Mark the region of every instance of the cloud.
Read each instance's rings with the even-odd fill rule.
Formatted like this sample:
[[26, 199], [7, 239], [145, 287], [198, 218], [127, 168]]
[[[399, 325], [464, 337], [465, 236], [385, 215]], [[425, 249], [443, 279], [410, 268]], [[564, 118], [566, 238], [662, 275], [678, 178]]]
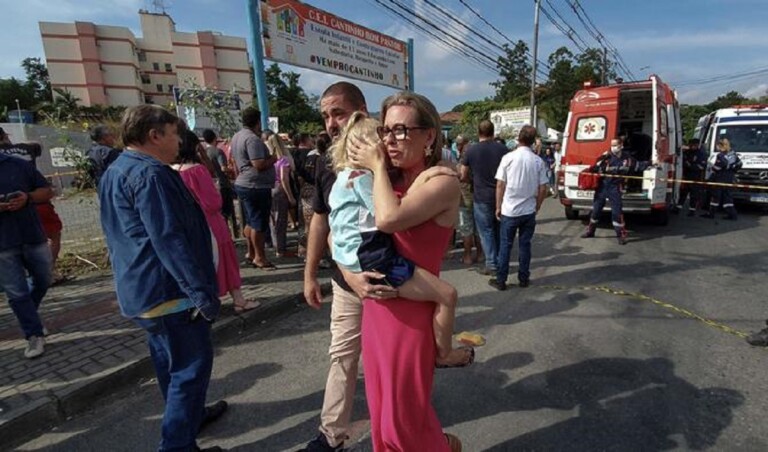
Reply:
[[[14, 76], [18, 78], [24, 78], [24, 74], [20, 66], [21, 60], [27, 57], [44, 57], [38, 22], [63, 22], [86, 21], [102, 24], [127, 25], [138, 25], [138, 18], [137, 11], [145, 5], [146, 0], [55, 0], [24, 0], [23, 5], [14, 9], [12, 21], [5, 23], [5, 37], [6, 45], [0, 46], [0, 77]], [[9, 43], [12, 38], [13, 44]]]
[[744, 96], [750, 98], [757, 98], [768, 95], [768, 83], [761, 83], [749, 89], [744, 92]]
[[453, 96], [466, 94], [471, 90], [470, 83], [465, 80], [459, 80], [461, 81], [448, 83], [443, 89], [443, 93], [447, 95], [451, 95]]

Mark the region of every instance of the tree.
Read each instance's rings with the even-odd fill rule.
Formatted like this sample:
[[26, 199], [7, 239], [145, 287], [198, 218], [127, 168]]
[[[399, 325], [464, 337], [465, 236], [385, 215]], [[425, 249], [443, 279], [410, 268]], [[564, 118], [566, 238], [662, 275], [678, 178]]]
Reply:
[[48, 70], [45, 64], [38, 58], [27, 57], [23, 60], [21, 65], [25, 72], [27, 77], [27, 85], [34, 91], [35, 99], [38, 103], [52, 100], [52, 93], [50, 79]]
[[481, 120], [489, 119], [490, 112], [498, 110], [504, 110], [524, 106], [527, 101], [520, 100], [516, 101], [503, 102], [491, 99], [477, 101], [468, 101], [453, 107], [452, 111], [459, 111], [463, 113], [462, 118], [458, 125], [453, 128], [451, 132], [451, 138], [461, 135], [473, 139], [477, 139], [477, 126]]
[[563, 130], [568, 114], [571, 99], [576, 91], [582, 86], [576, 73], [578, 68], [573, 54], [567, 47], [560, 47], [549, 56], [548, 61], [550, 68], [548, 81], [544, 84], [538, 104], [541, 116], [546, 119], [548, 125], [558, 130]]
[[693, 105], [683, 104], [680, 108], [681, 121], [682, 129], [684, 133], [684, 138], [686, 141], [692, 138], [699, 119], [703, 116], [711, 112], [708, 106], [704, 105]]
[[[17, 79], [12, 77], [8, 79], [0, 79], [0, 110], [11, 111], [16, 111], [18, 106], [23, 109], [30, 109], [36, 103], [35, 98], [35, 93], [31, 87]], [[18, 99], [19, 105], [15, 104]]]
[[54, 88], [54, 92], [57, 96], [51, 101], [46, 101], [39, 105], [37, 111], [45, 117], [49, 122], [53, 121], [63, 123], [74, 121], [79, 118], [81, 110], [77, 103], [81, 100], [76, 97], [68, 90], [60, 88]]
[[528, 45], [520, 39], [513, 48], [504, 43], [504, 47], [505, 56], [498, 57], [497, 66], [501, 79], [490, 84], [496, 88], [496, 93], [494, 100], [501, 102], [525, 100], [529, 95], [531, 82], [530, 74], [531, 72], [531, 66], [528, 61]]
[[294, 130], [307, 133], [315, 133], [321, 129], [322, 118], [318, 109], [319, 102], [317, 96], [309, 96], [299, 84], [300, 74], [292, 72], [283, 72], [278, 65], [273, 63], [265, 72], [270, 114], [279, 118], [281, 130]]
[[605, 77], [606, 82], [617, 79], [617, 75], [615, 69], [615, 63], [609, 59], [605, 62], [604, 57], [604, 53], [602, 49], [594, 48], [588, 48], [576, 57], [578, 65], [576, 72], [577, 77], [580, 83], [587, 81], [591, 81], [596, 85], [600, 83], [603, 79], [604, 64], [606, 72]]
[[187, 87], [181, 91], [178, 101], [179, 105], [193, 110], [196, 115], [208, 117], [217, 130], [219, 135], [225, 137], [232, 137], [240, 128], [240, 118], [231, 113], [237, 109], [233, 106], [237, 101], [237, 95], [233, 90], [231, 93], [225, 94], [218, 90], [199, 85], [192, 80], [188, 80], [184, 83]]
[[712, 111], [723, 108], [728, 108], [737, 105], [744, 104], [748, 104], [754, 102], [735, 91], [731, 91], [723, 95], [722, 95], [715, 99], [715, 100], [706, 106]]

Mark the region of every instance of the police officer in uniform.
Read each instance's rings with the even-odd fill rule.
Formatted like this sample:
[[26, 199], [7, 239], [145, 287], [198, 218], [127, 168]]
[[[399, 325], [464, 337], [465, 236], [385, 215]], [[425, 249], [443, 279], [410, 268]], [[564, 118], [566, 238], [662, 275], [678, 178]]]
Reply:
[[[683, 179], [687, 181], [692, 181], [699, 182], [703, 180], [707, 164], [707, 159], [706, 155], [699, 145], [700, 141], [694, 138], [689, 141], [687, 150], [683, 153]], [[683, 183], [680, 189], [679, 196], [674, 213], [677, 213], [682, 210], [687, 197], [689, 202], [688, 211], [688, 216], [694, 216], [698, 207], [703, 207], [703, 191], [701, 185], [694, 183]]]
[[[592, 211], [587, 229], [580, 237], [585, 238], [594, 238], [600, 215], [608, 199], [611, 207], [612, 222], [617, 238], [619, 245], [626, 245], [627, 234], [622, 211], [622, 195], [624, 179], [620, 177], [601, 177], [594, 195]], [[600, 156], [591, 170], [592, 172], [611, 176], [619, 176], [641, 171], [649, 166], [648, 162], [636, 162], [627, 151], [622, 149], [622, 140], [614, 137], [611, 141], [611, 149]]]
[[[728, 138], [723, 138], [717, 141], [718, 152], [714, 163], [711, 168], [712, 172], [708, 180], [712, 182], [728, 184], [734, 184], [736, 173], [742, 166], [742, 162], [736, 153], [731, 148]], [[702, 216], [706, 218], [713, 218], [718, 207], [722, 206], [726, 213], [723, 218], [729, 220], [737, 220], [737, 214], [730, 188], [721, 186], [714, 186], [711, 191], [712, 195], [708, 213]]]

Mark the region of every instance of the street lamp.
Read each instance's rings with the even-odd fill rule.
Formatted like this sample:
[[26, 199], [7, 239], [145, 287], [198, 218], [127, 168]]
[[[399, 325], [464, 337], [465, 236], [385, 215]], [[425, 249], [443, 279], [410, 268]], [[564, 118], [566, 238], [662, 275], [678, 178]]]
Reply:
[[23, 118], [21, 114], [20, 104], [18, 99], [15, 99], [15, 100], [17, 107], [18, 121], [22, 124], [24, 123]]

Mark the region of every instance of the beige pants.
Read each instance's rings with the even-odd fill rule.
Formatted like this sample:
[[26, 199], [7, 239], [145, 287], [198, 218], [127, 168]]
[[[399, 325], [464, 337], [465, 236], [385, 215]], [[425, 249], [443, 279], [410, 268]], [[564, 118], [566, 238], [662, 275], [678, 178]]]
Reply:
[[327, 438], [329, 445], [335, 447], [347, 440], [347, 432], [350, 422], [352, 411], [358, 371], [358, 363], [361, 353], [362, 302], [354, 293], [345, 291], [336, 282], [332, 282], [333, 298], [331, 312], [331, 344], [329, 350], [331, 364], [326, 385], [323, 405], [321, 413], [321, 423], [320, 430]]

